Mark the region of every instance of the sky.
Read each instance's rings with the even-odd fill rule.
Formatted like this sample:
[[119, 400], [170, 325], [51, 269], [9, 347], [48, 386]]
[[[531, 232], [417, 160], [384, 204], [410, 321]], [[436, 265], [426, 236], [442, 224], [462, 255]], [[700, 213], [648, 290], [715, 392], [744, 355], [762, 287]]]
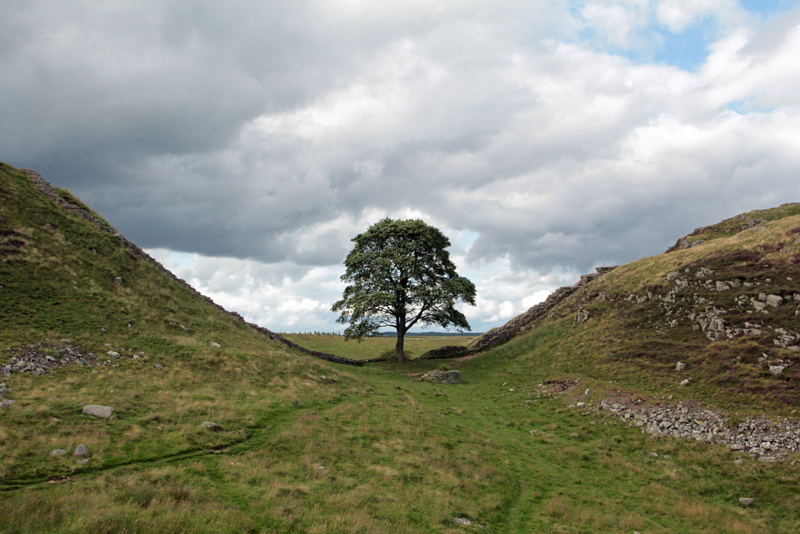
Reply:
[[224, 307], [276, 332], [343, 331], [330, 309], [344, 289], [342, 264], [354, 237], [382, 218], [420, 218], [442, 230], [451, 240], [450, 254], [461, 273], [477, 285], [477, 306], [460, 306], [477, 333], [503, 323], [598, 266], [622, 264], [661, 252], [694, 229], [748, 211], [800, 200], [800, 0], [628, 0], [616, 1], [458, 0], [117, 1], [5, 0], [0, 5], [0, 162], [35, 170], [54, 185], [69, 189], [172, 271]]

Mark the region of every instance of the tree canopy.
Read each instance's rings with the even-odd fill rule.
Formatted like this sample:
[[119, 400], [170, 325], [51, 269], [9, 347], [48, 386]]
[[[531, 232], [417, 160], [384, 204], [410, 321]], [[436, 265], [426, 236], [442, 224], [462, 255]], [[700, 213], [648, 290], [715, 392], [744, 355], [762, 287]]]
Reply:
[[454, 307], [458, 300], [475, 306], [476, 289], [472, 281], [458, 275], [446, 249], [451, 243], [442, 232], [420, 220], [396, 220], [385, 218], [351, 240], [356, 244], [345, 260], [346, 273], [340, 279], [349, 284], [344, 290], [343, 298], [333, 305], [332, 311], [342, 313], [336, 322], [350, 325], [345, 331], [346, 338], [359, 340], [363, 337], [373, 335], [382, 327], [393, 327], [397, 332], [396, 359], [400, 362], [407, 361], [403, 348], [404, 336], [411, 327], [437, 325], [447, 328], [453, 327], [460, 331], [471, 330], [466, 317]]

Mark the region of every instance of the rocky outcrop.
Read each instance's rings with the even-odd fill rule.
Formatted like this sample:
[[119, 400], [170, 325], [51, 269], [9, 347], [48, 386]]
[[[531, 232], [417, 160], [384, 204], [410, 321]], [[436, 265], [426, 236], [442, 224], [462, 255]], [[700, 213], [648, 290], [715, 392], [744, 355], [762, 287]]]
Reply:
[[30, 373], [36, 375], [42, 375], [52, 371], [56, 367], [74, 363], [80, 366], [92, 367], [99, 359], [93, 353], [85, 351], [79, 347], [68, 345], [61, 348], [53, 346], [50, 351], [53, 355], [47, 353], [48, 345], [41, 342], [22, 347], [17, 350], [15, 355], [11, 356], [9, 364], [0, 366], [0, 372], [8, 378], [12, 373]]
[[[606, 274], [616, 268], [616, 266], [595, 268], [597, 272], [581, 276], [579, 282], [572, 286], [560, 288], [547, 297], [544, 301], [532, 307], [524, 313], [516, 317], [501, 327], [495, 328], [484, 334], [472, 343], [469, 348], [470, 353], [482, 352], [511, 339], [538, 320], [544, 318], [555, 307], [582, 287]], [[580, 315], [580, 322], [587, 320], [590, 316], [586, 313]]]
[[[357, 366], [362, 366], [363, 362], [327, 353], [306, 349], [265, 328], [248, 322], [238, 313], [228, 311], [208, 297], [203, 295], [194, 289], [190, 284], [179, 278], [135, 244], [124, 237], [114, 228], [81, 207], [66, 200], [57, 194], [50, 184], [34, 171], [25, 169], [26, 174], [36, 189], [55, 204], [78, 217], [95, 225], [102, 231], [118, 238], [122, 244], [133, 257], [145, 260], [166, 276], [195, 294], [217, 309], [231, 316], [238, 321], [243, 323], [272, 340], [277, 341], [293, 349], [318, 358], [335, 363]], [[122, 279], [114, 279], [115, 286], [123, 283]]]

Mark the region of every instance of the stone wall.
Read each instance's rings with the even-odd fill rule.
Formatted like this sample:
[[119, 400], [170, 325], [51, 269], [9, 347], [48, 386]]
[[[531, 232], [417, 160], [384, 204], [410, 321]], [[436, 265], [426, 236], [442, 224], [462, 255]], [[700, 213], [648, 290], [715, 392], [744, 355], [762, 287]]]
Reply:
[[579, 282], [572, 286], [559, 288], [540, 303], [533, 306], [529, 310], [513, 319], [501, 327], [495, 328], [484, 334], [472, 343], [469, 348], [470, 353], [482, 352], [507, 341], [518, 335], [524, 329], [536, 321], [543, 318], [556, 306], [585, 285], [612, 271], [616, 266], [598, 267], [595, 273], [588, 274], [581, 276]]

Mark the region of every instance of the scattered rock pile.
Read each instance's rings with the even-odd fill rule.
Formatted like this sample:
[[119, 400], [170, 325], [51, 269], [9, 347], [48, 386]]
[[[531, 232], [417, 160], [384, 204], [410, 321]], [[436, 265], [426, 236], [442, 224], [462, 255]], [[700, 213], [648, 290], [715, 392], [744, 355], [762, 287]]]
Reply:
[[[8, 365], [0, 366], [0, 370], [7, 378], [13, 373], [21, 373], [28, 372], [35, 375], [41, 375], [51, 372], [53, 368], [73, 363], [83, 366], [92, 367], [98, 359], [93, 353], [84, 351], [82, 348], [69, 345], [64, 346], [63, 348], [51, 347], [43, 342], [39, 342], [17, 349], [16, 354], [11, 357]], [[49, 354], [44, 350], [49, 346], [53, 354]], [[6, 349], [11, 352], [10, 348]]]
[[800, 422], [787, 420], [771, 421], [762, 416], [746, 418], [737, 424], [731, 424], [721, 412], [696, 405], [679, 404], [674, 406], [644, 404], [644, 400], [636, 396], [624, 399], [605, 400], [600, 403], [600, 409], [608, 412], [619, 419], [641, 428], [646, 433], [727, 445], [734, 450], [740, 450], [766, 462], [782, 460], [789, 454], [800, 450]]

